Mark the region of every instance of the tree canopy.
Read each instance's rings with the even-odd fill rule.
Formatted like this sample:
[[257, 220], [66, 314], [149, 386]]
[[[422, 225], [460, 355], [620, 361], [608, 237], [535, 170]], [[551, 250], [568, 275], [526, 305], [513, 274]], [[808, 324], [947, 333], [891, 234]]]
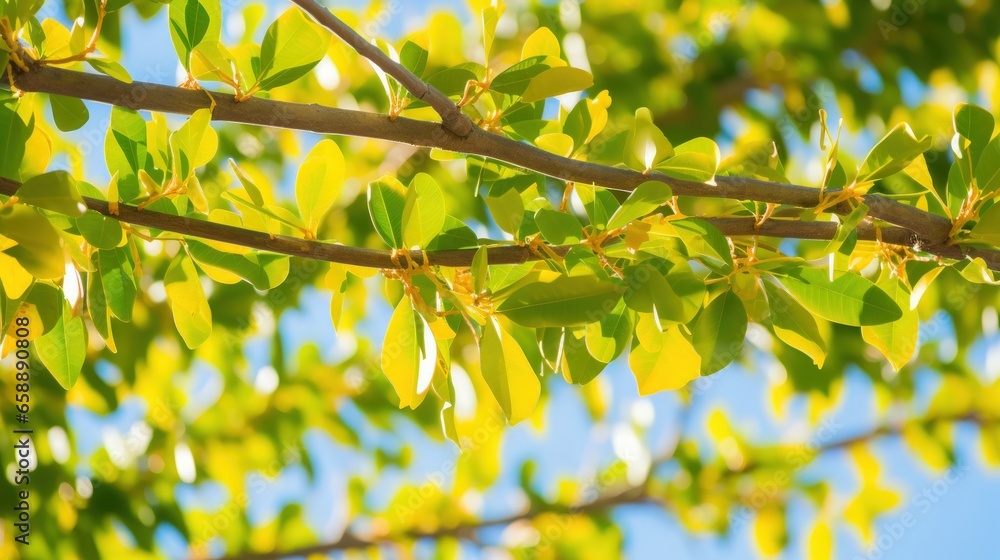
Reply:
[[[616, 558], [631, 535], [615, 512], [625, 506], [659, 508], [693, 534], [727, 535], [749, 525], [757, 551], [767, 557], [795, 547], [811, 558], [832, 558], [845, 530], [867, 551], [879, 549], [877, 523], [905, 500], [878, 452], [878, 441], [899, 438], [911, 459], [951, 483], [972, 452], [991, 468], [1000, 463], [1000, 379], [995, 354], [1000, 251], [1000, 142], [994, 115], [1000, 96], [1000, 7], [988, 2], [523, 1], [477, 0], [402, 22], [405, 4], [392, 0], [354, 8], [303, 0], [248, 4], [210, 0], [7, 0], [0, 21], [0, 139], [0, 315], [3, 337], [3, 504], [18, 503], [16, 428], [31, 428], [31, 546], [3, 539], [4, 558], [289, 558], [336, 553], [459, 559], [498, 550], [518, 558]], [[568, 397], [586, 412], [586, 429], [604, 436], [604, 453], [586, 473], [557, 471], [530, 453], [525, 434], [549, 431]], [[763, 437], [728, 408], [699, 405], [736, 374], [754, 378], [763, 415], [807, 432]], [[830, 455], [840, 457], [857, 475], [853, 486], [808, 474]], [[838, 427], [845, 410], [864, 411], [864, 424]], [[279, 496], [294, 485], [309, 489], [298, 500]], [[964, 428], [974, 429], [974, 446], [955, 437]], [[177, 73], [155, 65], [165, 51]]]

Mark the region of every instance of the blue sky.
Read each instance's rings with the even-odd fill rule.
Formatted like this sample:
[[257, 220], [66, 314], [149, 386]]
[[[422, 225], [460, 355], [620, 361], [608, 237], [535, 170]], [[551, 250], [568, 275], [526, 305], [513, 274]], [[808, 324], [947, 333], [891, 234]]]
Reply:
[[[614, 455], [611, 436], [616, 426], [653, 413], [646, 440], [654, 455], [666, 445], [677, 426], [678, 398], [668, 393], [640, 399], [628, 368], [621, 362], [612, 365], [601, 378], [613, 395], [611, 413], [602, 425], [593, 426], [576, 390], [557, 380], [550, 381], [551, 400], [544, 432], [523, 425], [511, 429], [503, 450], [507, 467], [496, 489], [486, 496], [483, 517], [505, 516], [517, 507], [510, 498], [518, 480], [520, 460], [530, 457], [538, 463], [539, 492], [552, 494], [560, 477], [576, 477], [608, 464]], [[916, 515], [917, 525], [883, 543], [882, 554], [870, 558], [899, 559], [948, 557], [983, 558], [1000, 549], [995, 504], [1000, 502], [1000, 475], [983, 470], [973, 429], [959, 429], [959, 455], [970, 470], [928, 511], [910, 501], [878, 523], [886, 535], [904, 513]], [[343, 497], [348, 474], [371, 468], [365, 454], [338, 444], [323, 432], [310, 432], [306, 441], [316, 461], [316, 476], [310, 481], [302, 468], [292, 467], [251, 502], [251, 517], [266, 522], [287, 500], [299, 500], [306, 504], [307, 517], [317, 531], [338, 531], [345, 519], [336, 498]], [[688, 425], [699, 435], [710, 411], [723, 407], [740, 430], [760, 441], [775, 441], [804, 422], [802, 402], [795, 404], [787, 419], [779, 423], [765, 407], [769, 356], [756, 351], [751, 370], [735, 365], [712, 377], [712, 383], [698, 394]], [[629, 559], [663, 559], [665, 549], [676, 559], [756, 558], [748, 526], [727, 538], [691, 536], [669, 515], [648, 505], [621, 508], [614, 514], [624, 531]], [[126, 44], [123, 63], [137, 80], [176, 84], [176, 57], [170, 45], [164, 9], [153, 21], [145, 22], [126, 9], [123, 27]], [[392, 434], [365, 427], [365, 439], [383, 447], [398, 445], [400, 435], [416, 444], [416, 461], [406, 472], [388, 471], [382, 481], [387, 493], [406, 480], [422, 482], [457, 454], [453, 445], [430, 442], [404, 421]], [[307, 288], [297, 311], [282, 316], [278, 327], [290, 352], [308, 342], [327, 349], [337, 346], [327, 313], [329, 294]], [[894, 488], [917, 492], [932, 487], [942, 476], [914, 463], [898, 439], [889, 438], [874, 445]], [[873, 422], [870, 384], [860, 373], [848, 372], [848, 396], [833, 418], [842, 427], [837, 439], [870, 430]], [[123, 433], [144, 414], [144, 404], [133, 400], [109, 417], [101, 418], [76, 408], [69, 414], [82, 457], [91, 454], [101, 442], [79, 434], [99, 434], [103, 425], [117, 426]], [[87, 165], [88, 178], [101, 185], [108, 179], [102, 162], [103, 131], [111, 110], [106, 106], [88, 103], [92, 121], [72, 137], [96, 150]], [[456, 10], [467, 15], [464, 1], [453, 0], [437, 2], [399, 2], [402, 10], [390, 23], [388, 33], [398, 33], [438, 10]], [[836, 482], [846, 501], [858, 482], [843, 452], [822, 457], [808, 474]], [[177, 488], [177, 498], [184, 504], [211, 509], [227, 501], [225, 490], [198, 483]], [[804, 522], [814, 515], [810, 505], [795, 503], [788, 559], [802, 557]], [[841, 524], [837, 530], [838, 558], [865, 557], [858, 535]], [[384, 301], [360, 328], [378, 341], [388, 317]], [[245, 348], [255, 371], [271, 359], [265, 348], [249, 340]], [[214, 385], [212, 366], [200, 364], [195, 378], [208, 395]], [[177, 535], [165, 529], [157, 537], [180, 558], [185, 556]], [[909, 84], [910, 100], [919, 99], [925, 88], [910, 75], [899, 78]], [[995, 335], [977, 346], [977, 356], [1000, 343]], [[921, 376], [920, 391], [927, 396], [933, 389], [933, 376]], [[347, 423], [363, 425], [359, 411], [343, 410]], [[285, 3], [270, 1], [269, 20], [286, 7]], [[333, 359], [335, 350], [327, 350], [326, 359]], [[358, 0], [350, 0], [347, 5], [362, 5]], [[756, 100], [766, 107], [768, 98]]]

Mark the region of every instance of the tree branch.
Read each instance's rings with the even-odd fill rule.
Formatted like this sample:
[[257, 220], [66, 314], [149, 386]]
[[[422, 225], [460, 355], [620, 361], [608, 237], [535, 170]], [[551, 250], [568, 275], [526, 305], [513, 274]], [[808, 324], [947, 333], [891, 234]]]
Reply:
[[[480, 529], [492, 527], [502, 527], [518, 521], [529, 520], [546, 513], [577, 515], [585, 515], [608, 511], [618, 506], [648, 504], [663, 508], [666, 500], [649, 494], [645, 483], [601, 496], [592, 501], [573, 506], [548, 505], [532, 507], [520, 513], [500, 518], [470, 522], [442, 528], [432, 531], [415, 531], [366, 539], [347, 534], [337, 541], [289, 550], [257, 553], [249, 552], [220, 557], [215, 560], [279, 560], [291, 557], [305, 557], [337, 551], [354, 550], [376, 547], [401, 540], [438, 539], [446, 537], [460, 537], [474, 534]], [[959, 423], [969, 422], [982, 426], [996, 424], [996, 419], [982, 418], [976, 412], [910, 420], [899, 424], [886, 424], [864, 433], [828, 443], [817, 448], [811, 453], [813, 457], [881, 438], [900, 435], [907, 426], [914, 424]], [[748, 474], [762, 465], [754, 463], [741, 469], [725, 472], [724, 477], [734, 477]]]
[[423, 81], [400, 64], [388, 57], [376, 46], [366, 40], [350, 27], [317, 2], [313, 0], [290, 0], [311, 15], [317, 22], [337, 35], [362, 56], [374, 63], [387, 74], [391, 76], [417, 98], [426, 102], [441, 116], [443, 126], [456, 135], [463, 138], [468, 136], [475, 127], [469, 117], [465, 115], [457, 105], [435, 87]]
[[[168, 214], [119, 203], [118, 214], [111, 214], [106, 201], [83, 196], [88, 209], [125, 223], [167, 231], [181, 235], [223, 242], [268, 252], [317, 260], [374, 268], [390, 269], [408, 266], [405, 259], [394, 258], [392, 251], [345, 246], [338, 244], [266, 233], [193, 218]], [[773, 219], [757, 226], [754, 217], [706, 217], [701, 219], [713, 225], [728, 237], [754, 236], [819, 240], [832, 239], [837, 233], [837, 224], [830, 222], [808, 222]], [[471, 267], [476, 248], [408, 253], [414, 265], [423, 266], [425, 254], [429, 265], [452, 267]], [[488, 261], [492, 264], [517, 264], [544, 258], [527, 246], [511, 245], [488, 248]], [[988, 251], [969, 248], [964, 255], [958, 246], [926, 246], [920, 250], [946, 258], [982, 257], [993, 270], [1000, 272], [1000, 251]], [[919, 238], [909, 230], [893, 226], [880, 228], [882, 241], [887, 244], [912, 247]], [[0, 195], [14, 196], [21, 183], [0, 176]], [[870, 222], [864, 222], [858, 227], [859, 239], [872, 241], [877, 238], [876, 228]], [[565, 255], [574, 245], [548, 246], [554, 254]]]
[[[21, 91], [51, 93], [110, 104], [130, 109], [187, 114], [210, 106], [209, 94], [215, 102], [213, 120], [291, 129], [327, 134], [358, 136], [481, 156], [524, 168], [564, 181], [596, 185], [612, 189], [628, 191], [649, 180], [661, 181], [671, 186], [675, 195], [779, 203], [811, 209], [820, 203], [819, 189], [739, 177], [718, 176], [714, 185], [673, 178], [657, 172], [647, 174], [558, 156], [533, 146], [475, 128], [464, 139], [451, 133], [440, 124], [400, 117], [392, 121], [384, 115], [320, 106], [253, 98], [238, 102], [229, 94], [195, 91], [169, 86], [139, 82], [127, 84], [106, 76], [72, 71], [51, 67], [41, 67], [26, 73], [15, 70], [14, 82]], [[951, 223], [948, 219], [878, 195], [868, 194], [862, 198], [870, 208], [869, 216], [907, 229], [917, 234], [917, 246], [943, 246], [949, 242]], [[852, 210], [846, 202], [829, 210], [843, 214]], [[828, 195], [840, 192], [832, 189]]]

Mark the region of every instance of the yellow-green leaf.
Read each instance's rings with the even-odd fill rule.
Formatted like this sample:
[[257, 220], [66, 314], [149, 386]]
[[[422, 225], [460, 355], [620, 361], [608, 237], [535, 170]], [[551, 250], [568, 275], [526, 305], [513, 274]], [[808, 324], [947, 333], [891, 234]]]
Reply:
[[727, 291], [710, 302], [699, 314], [690, 326], [692, 342], [701, 359], [701, 375], [708, 375], [718, 371], [739, 357], [747, 330], [747, 314], [741, 299], [731, 291]]
[[125, 68], [120, 63], [107, 59], [88, 57], [85, 61], [97, 71], [123, 82], [129, 84], [133, 82], [132, 78]]
[[426, 248], [431, 241], [440, 233], [444, 225], [446, 212], [443, 193], [434, 179], [425, 173], [419, 173], [413, 179], [407, 191], [402, 216], [402, 231], [403, 241], [406, 248]]
[[4, 250], [37, 279], [48, 279], [61, 278], [65, 273], [65, 260], [59, 235], [45, 216], [35, 209], [22, 205], [14, 205], [0, 211], [0, 234], [18, 243]]
[[817, 367], [823, 368], [827, 354], [826, 344], [821, 335], [814, 317], [785, 290], [769, 282], [763, 282], [764, 287], [770, 309], [770, 316], [775, 335], [785, 343], [809, 356]]
[[367, 203], [372, 222], [378, 234], [390, 247], [398, 249], [404, 248], [402, 232], [402, 218], [406, 197], [406, 189], [395, 177], [385, 176], [368, 184]]
[[519, 228], [524, 217], [524, 212], [525, 208], [523, 200], [516, 189], [511, 188], [503, 192], [500, 196], [486, 196], [485, 201], [495, 222], [501, 229], [511, 234], [516, 236]]
[[269, 27], [261, 44], [259, 82], [261, 89], [267, 90], [290, 83], [309, 72], [325, 55], [330, 43], [330, 35], [321, 27], [305, 16], [299, 8], [294, 7], [287, 10]]
[[83, 101], [78, 98], [65, 96], [54, 94], [50, 94], [49, 99], [53, 120], [59, 130], [64, 132], [77, 130], [83, 126], [89, 119], [89, 112]]
[[588, 72], [584, 70], [567, 66], [561, 66], [547, 69], [531, 79], [530, 83], [522, 95], [521, 100], [526, 103], [530, 103], [552, 97], [589, 88], [593, 85], [593, 76]]
[[890, 363], [895, 371], [899, 371], [913, 356], [916, 351], [919, 325], [919, 319], [916, 311], [912, 310], [910, 306], [910, 292], [899, 278], [892, 275], [887, 268], [882, 273], [876, 285], [897, 303], [902, 312], [902, 317], [894, 321], [878, 325], [862, 326], [861, 331], [864, 340], [879, 350]]
[[397, 305], [388, 324], [382, 349], [381, 364], [383, 371], [398, 395], [400, 408], [415, 406], [419, 403], [417, 389], [419, 376], [421, 352], [418, 337], [423, 332], [418, 330], [419, 320], [408, 297], [403, 297]]
[[189, 68], [191, 51], [204, 41], [218, 41], [220, 37], [221, 25], [223, 17], [220, 0], [173, 0], [169, 6], [170, 35], [176, 51], [182, 65], [185, 69]]
[[603, 319], [622, 296], [623, 291], [617, 284], [601, 280], [594, 276], [560, 276], [549, 282], [533, 282], [525, 285], [515, 291], [496, 309], [516, 323], [530, 327], [545, 327], [582, 326]]
[[327, 139], [321, 141], [310, 151], [298, 172], [295, 185], [296, 200], [300, 214], [308, 229], [315, 234], [320, 221], [339, 196], [345, 180], [345, 162], [342, 152], [334, 141]]
[[169, 136], [169, 143], [173, 157], [171, 168], [176, 180], [183, 182], [194, 173], [196, 168], [206, 165], [214, 156], [218, 146], [218, 135], [210, 125], [212, 114], [209, 109], [199, 109], [193, 113], [187, 121], [176, 131]]
[[558, 40], [550, 29], [546, 27], [539, 27], [525, 41], [522, 47], [520, 59], [523, 61], [538, 56], [543, 56], [547, 57], [546, 64], [552, 65], [553, 59], [559, 59], [561, 50]]
[[909, 125], [904, 122], [896, 126], [877, 143], [860, 166], [856, 183], [863, 183], [873, 181], [887, 177], [903, 170], [915, 159], [929, 149], [932, 143], [931, 137], [927, 136], [917, 139]]
[[30, 178], [21, 185], [16, 194], [19, 200], [31, 205], [75, 217], [81, 216], [86, 212], [87, 208], [78, 189], [76, 181], [67, 171], [54, 171]]
[[713, 181], [721, 159], [721, 153], [715, 142], [708, 138], [701, 137], [693, 139], [678, 146], [674, 150], [674, 156], [659, 164], [655, 165], [655, 169], [673, 177], [699, 182], [709, 183]]
[[638, 219], [654, 211], [671, 199], [672, 191], [670, 187], [664, 183], [657, 181], [647, 181], [635, 188], [623, 204], [617, 209], [608, 222], [606, 228], [610, 230], [615, 230], [623, 227], [633, 220]]
[[658, 337], [657, 344], [660, 348], [652, 349], [643, 344], [633, 344], [629, 357], [629, 366], [636, 379], [639, 395], [649, 395], [660, 391], [675, 390], [682, 388], [689, 382], [699, 377], [702, 367], [702, 358], [688, 339], [683, 336], [680, 326], [674, 325], [661, 332], [657, 328], [654, 336]]
[[510, 424], [516, 424], [530, 416], [536, 407], [540, 395], [541, 385], [524, 352], [511, 334], [493, 317], [484, 326], [480, 349], [480, 359], [483, 375], [494, 397], [500, 406]]
[[172, 260], [164, 276], [164, 286], [177, 329], [187, 346], [193, 350], [205, 342], [212, 332], [212, 314], [193, 261], [187, 254], [182, 252]]
[[856, 326], [885, 324], [902, 318], [902, 311], [897, 303], [872, 282], [858, 275], [851, 273], [842, 274], [831, 282], [826, 273], [820, 270], [811, 268], [804, 268], [791, 275], [781, 278], [781, 282], [807, 310], [832, 322]]
[[74, 315], [69, 303], [63, 300], [62, 315], [53, 328], [38, 338], [34, 342], [37, 357], [63, 388], [68, 390], [74, 386], [82, 369], [86, 356], [87, 346], [86, 342], [85, 329], [82, 318]]
[[536, 146], [551, 153], [564, 157], [568, 157], [572, 154], [574, 147], [574, 139], [567, 134], [559, 133], [549, 133], [536, 137], [535, 142]]

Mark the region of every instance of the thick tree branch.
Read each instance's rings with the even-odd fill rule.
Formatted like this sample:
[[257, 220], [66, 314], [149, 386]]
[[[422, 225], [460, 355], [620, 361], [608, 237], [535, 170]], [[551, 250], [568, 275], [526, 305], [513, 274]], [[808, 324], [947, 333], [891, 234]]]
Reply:
[[[477, 129], [464, 138], [454, 135], [438, 123], [401, 118], [391, 120], [386, 116], [344, 109], [252, 98], [237, 103], [232, 95], [191, 90], [142, 82], [124, 83], [109, 77], [43, 66], [24, 73], [15, 70], [14, 82], [21, 91], [59, 94], [139, 110], [187, 114], [210, 106], [208, 94], [215, 100], [213, 120], [332, 134], [365, 137], [482, 156], [535, 171], [560, 180], [601, 186], [612, 189], [630, 191], [643, 182], [657, 180], [669, 184], [675, 195], [777, 203], [809, 208], [820, 204], [819, 190], [811, 187], [773, 183], [747, 178], [718, 176], [714, 185], [678, 179], [654, 172], [647, 174], [558, 156], [531, 145]], [[916, 232], [918, 245], [941, 246], [949, 242], [951, 220], [878, 195], [864, 195], [863, 200], [870, 208], [869, 216]], [[830, 210], [844, 214], [852, 209], [846, 202]]]
[[[125, 223], [167, 231], [181, 235], [223, 242], [254, 249], [292, 256], [373, 268], [390, 269], [408, 265], [405, 258], [393, 258], [392, 251], [345, 246], [333, 243], [276, 235], [193, 218], [173, 215], [119, 203], [118, 214], [111, 214], [106, 201], [84, 197], [84, 201], [89, 209]], [[754, 218], [728, 217], [706, 217], [701, 219], [715, 226], [725, 235], [731, 237], [754, 236], [819, 240], [832, 239], [837, 232], [837, 224], [830, 222], [808, 222], [772, 219], [758, 226]], [[430, 265], [452, 267], [470, 267], [477, 249], [458, 249], [409, 253], [414, 265], [423, 265], [425, 254]], [[491, 264], [516, 264], [543, 258], [541, 253], [526, 246], [511, 245], [488, 248], [488, 259]], [[992, 269], [1000, 272], [1000, 251], [987, 251], [969, 248], [964, 255], [958, 246], [924, 246], [920, 250], [946, 258], [982, 257]], [[912, 247], [919, 242], [919, 238], [909, 230], [893, 226], [881, 227], [881, 240], [886, 244]], [[13, 196], [21, 185], [16, 181], [0, 176], [0, 195]], [[859, 239], [872, 241], [877, 238], [876, 227], [864, 221], [858, 228]], [[573, 245], [549, 246], [555, 254], [565, 255]]]
[[417, 98], [426, 102], [441, 116], [443, 127], [461, 138], [467, 137], [475, 128], [469, 117], [462, 113], [460, 108], [439, 90], [423, 81], [397, 62], [391, 59], [376, 46], [368, 41], [323, 6], [313, 0], [290, 0], [311, 15], [319, 23], [337, 35], [362, 56], [368, 59], [386, 73], [391, 76]]
[[[360, 538], [348, 533], [338, 541], [283, 551], [256, 553], [250, 552], [217, 558], [216, 560], [279, 560], [292, 557], [307, 557], [313, 554], [323, 554], [338, 551], [368, 549], [401, 540], [437, 539], [449, 537], [470, 537], [483, 528], [506, 526], [518, 521], [530, 520], [547, 513], [578, 515], [585, 515], [606, 512], [622, 505], [650, 504], [662, 508], [665, 504], [664, 500], [649, 493], [645, 483], [601, 496], [592, 501], [569, 507], [556, 505], [538, 506], [530, 508], [518, 514], [488, 520], [474, 521], [430, 531], [413, 531], [398, 535], [389, 535], [373, 538]], [[904, 423], [883, 425], [867, 432], [825, 444], [815, 448], [809, 447], [809, 452], [812, 457], [882, 438], [900, 435], [909, 425], [925, 425], [943, 423], [971, 423], [981, 426], [997, 424], [995, 419], [982, 417], [975, 413], [968, 413], [926, 418], [912, 419]], [[723, 476], [732, 477], [745, 475], [762, 467], [760, 463], [751, 463], [743, 468], [728, 472]]]

